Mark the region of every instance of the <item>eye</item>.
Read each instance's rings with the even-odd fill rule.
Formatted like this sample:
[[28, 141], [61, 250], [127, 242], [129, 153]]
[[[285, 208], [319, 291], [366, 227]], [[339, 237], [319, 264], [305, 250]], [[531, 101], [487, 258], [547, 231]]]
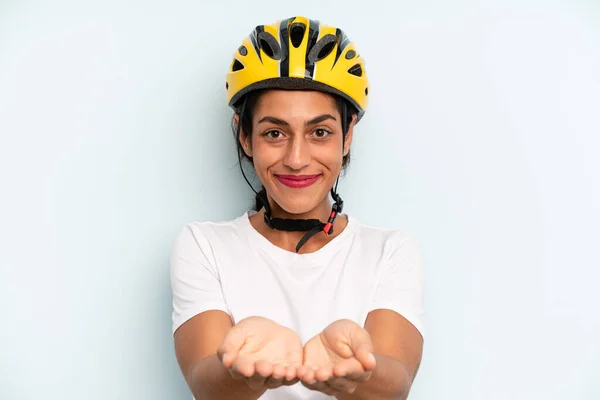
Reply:
[[331, 134], [332, 133], [327, 130], [322, 128], [318, 128], [312, 133], [318, 138], [324, 138]]
[[266, 131], [263, 135], [269, 139], [277, 139], [281, 137], [282, 135], [282, 133], [280, 131], [276, 130], [268, 130], [270, 131]]

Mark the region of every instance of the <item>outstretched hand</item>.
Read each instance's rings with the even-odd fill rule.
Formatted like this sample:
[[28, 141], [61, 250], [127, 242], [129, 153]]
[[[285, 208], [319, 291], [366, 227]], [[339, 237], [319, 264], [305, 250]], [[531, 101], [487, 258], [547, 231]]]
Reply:
[[308, 341], [304, 347], [303, 365], [298, 369], [298, 377], [307, 388], [331, 395], [339, 393], [353, 393], [359, 384], [369, 379], [376, 365], [376, 361], [373, 352], [373, 345], [370, 336], [366, 330], [351, 320], [344, 319], [333, 322], [320, 333]]
[[303, 347], [300, 337], [292, 330], [264, 317], [248, 317], [233, 326], [226, 336], [219, 348], [217, 354], [222, 363], [229, 371], [232, 377], [237, 380], [244, 380], [253, 389], [271, 389], [286, 385], [298, 383], [297, 370], [302, 364], [303, 356]]

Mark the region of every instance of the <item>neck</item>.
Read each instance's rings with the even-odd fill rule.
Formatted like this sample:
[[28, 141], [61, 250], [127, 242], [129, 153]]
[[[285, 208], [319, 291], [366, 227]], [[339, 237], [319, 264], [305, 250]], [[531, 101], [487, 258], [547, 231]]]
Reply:
[[[294, 252], [298, 241], [307, 233], [302, 231], [283, 231], [269, 228], [264, 221], [264, 217], [265, 209], [263, 208], [253, 217], [249, 219], [256, 230], [277, 246], [292, 252]], [[332, 204], [327, 196], [319, 205], [309, 212], [297, 214], [290, 213], [284, 210], [270, 198], [268, 199], [271, 210], [271, 218], [292, 219], [317, 219], [324, 223], [328, 220], [331, 210]], [[318, 234], [313, 237], [300, 249], [300, 253], [306, 253], [316, 251], [343, 231], [347, 224], [347, 218], [343, 217], [338, 217], [334, 224], [334, 234], [327, 236], [323, 234]]]
[[[331, 211], [332, 204], [327, 196], [318, 206], [311, 210], [305, 213], [296, 214], [290, 213], [281, 208], [281, 207], [270, 198], [268, 199], [270, 208], [270, 214], [271, 218], [290, 219], [316, 219], [326, 223]], [[264, 209], [261, 211], [264, 212]]]

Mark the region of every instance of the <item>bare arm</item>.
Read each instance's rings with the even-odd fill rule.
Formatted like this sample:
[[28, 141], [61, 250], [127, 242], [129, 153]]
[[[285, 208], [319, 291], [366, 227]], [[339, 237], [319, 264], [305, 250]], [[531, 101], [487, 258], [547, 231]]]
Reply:
[[228, 369], [224, 367], [217, 355], [217, 350], [233, 324], [228, 314], [222, 311], [205, 311], [192, 318], [180, 326], [174, 334], [176, 358], [188, 385], [196, 400], [225, 400], [229, 399], [256, 400], [265, 392], [267, 388], [257, 389], [251, 389], [245, 381], [233, 379]]
[[417, 329], [401, 315], [393, 311], [384, 309], [378, 309], [369, 313], [364, 327], [369, 333], [373, 342], [377, 364], [370, 379], [359, 385], [354, 393], [350, 394], [341, 393], [336, 395], [337, 400], [403, 400], [407, 399], [410, 389], [418, 371], [422, 356], [423, 340]]

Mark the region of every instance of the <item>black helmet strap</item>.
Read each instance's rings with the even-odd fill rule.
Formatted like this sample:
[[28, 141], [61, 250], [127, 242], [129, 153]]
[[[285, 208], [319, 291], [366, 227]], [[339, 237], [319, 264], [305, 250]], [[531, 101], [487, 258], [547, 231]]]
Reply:
[[336, 219], [343, 209], [343, 201], [336, 191], [339, 178], [337, 178], [335, 188], [331, 188], [331, 193], [334, 203], [327, 222], [325, 223], [317, 219], [293, 219], [275, 218], [271, 217], [271, 210], [266, 196], [266, 192], [257, 193], [257, 197], [265, 209], [264, 218], [265, 224], [271, 228], [284, 231], [308, 231], [298, 243], [296, 247], [296, 253], [314, 235], [322, 231], [328, 236], [334, 232], [333, 226]]

